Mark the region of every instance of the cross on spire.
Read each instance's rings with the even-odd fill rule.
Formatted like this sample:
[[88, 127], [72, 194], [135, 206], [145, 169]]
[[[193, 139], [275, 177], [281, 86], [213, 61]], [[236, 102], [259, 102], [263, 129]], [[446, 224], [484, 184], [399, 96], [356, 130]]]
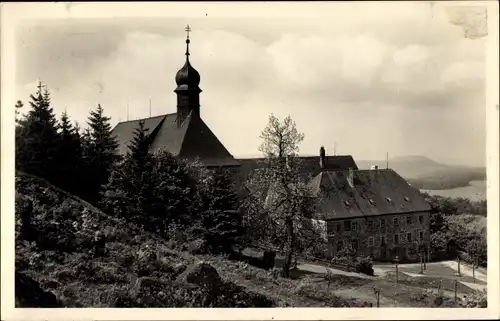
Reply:
[[185, 29], [185, 30], [187, 33], [186, 46], [187, 44], [186, 51], [186, 57], [188, 61], [189, 59], [189, 54], [190, 56], [189, 49], [189, 42], [190, 44], [189, 34], [191, 30], [190, 26], [188, 24]]

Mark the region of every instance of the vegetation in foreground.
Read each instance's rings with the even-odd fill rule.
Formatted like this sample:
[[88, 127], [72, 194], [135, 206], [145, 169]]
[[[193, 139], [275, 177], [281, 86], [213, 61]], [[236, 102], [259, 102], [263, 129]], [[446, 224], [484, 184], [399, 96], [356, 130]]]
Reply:
[[[116, 141], [111, 135], [111, 126], [100, 105], [89, 116], [89, 127], [81, 134], [78, 125], [71, 126], [66, 113], [57, 122], [51, 108], [49, 92], [40, 85], [30, 102], [31, 110], [18, 121], [16, 130], [16, 305], [21, 306], [112, 307], [213, 307], [318, 306], [367, 306], [369, 298], [360, 292], [342, 292], [348, 284], [360, 281], [341, 277], [327, 286], [313, 277], [297, 280], [292, 263], [299, 254], [320, 250], [322, 246], [310, 241], [316, 239], [314, 226], [306, 223], [314, 211], [306, 190], [294, 169], [299, 143], [303, 136], [289, 117], [283, 122], [272, 116], [262, 135], [267, 167], [253, 178], [246, 201], [241, 205], [225, 171], [208, 171], [198, 162], [189, 163], [177, 160], [165, 150], [152, 154], [148, 150], [147, 127], [140, 125], [125, 157], [115, 155]], [[256, 242], [286, 253], [285, 265], [279, 274], [276, 270], [266, 271], [235, 260], [235, 250]], [[265, 202], [259, 193], [270, 188], [274, 189], [274, 198]], [[369, 275], [371, 262], [354, 257]], [[268, 174], [277, 179], [278, 186], [268, 186]], [[412, 306], [413, 302], [409, 300], [397, 304]], [[62, 188], [49, 184], [45, 179]]]

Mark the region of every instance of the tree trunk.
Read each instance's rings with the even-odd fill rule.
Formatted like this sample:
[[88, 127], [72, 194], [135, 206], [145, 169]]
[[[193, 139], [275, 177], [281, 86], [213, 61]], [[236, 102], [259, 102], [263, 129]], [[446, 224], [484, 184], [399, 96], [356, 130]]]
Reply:
[[292, 263], [295, 247], [294, 249], [295, 238], [293, 226], [293, 221], [291, 217], [288, 217], [285, 222], [286, 226], [287, 242], [287, 248], [285, 260], [283, 267], [283, 276], [288, 278], [289, 276], [290, 278], [290, 270]]

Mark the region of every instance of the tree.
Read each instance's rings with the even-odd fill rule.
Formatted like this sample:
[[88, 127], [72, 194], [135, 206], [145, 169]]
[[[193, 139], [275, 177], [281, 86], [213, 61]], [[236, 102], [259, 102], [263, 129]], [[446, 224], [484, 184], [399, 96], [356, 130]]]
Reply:
[[155, 187], [154, 192], [154, 200], [151, 204], [151, 210], [156, 214], [152, 216], [149, 222], [161, 235], [165, 235], [169, 230], [169, 226], [185, 227], [200, 219], [198, 195], [197, 190], [197, 182], [191, 175], [190, 169], [187, 162], [178, 160], [172, 154], [165, 150], [158, 150], [153, 154], [152, 161], [153, 165], [152, 170], [153, 183]]
[[[307, 186], [301, 179], [299, 173], [300, 162], [298, 157], [299, 145], [305, 136], [298, 132], [295, 123], [290, 116], [281, 121], [271, 114], [268, 125], [263, 129], [261, 137], [263, 141], [259, 149], [264, 154], [266, 167], [254, 173], [250, 183], [254, 185], [253, 192], [253, 199], [263, 201], [263, 206], [273, 222], [272, 226], [275, 230], [270, 240], [276, 247], [284, 250], [286, 254], [283, 270], [284, 276], [289, 277], [289, 273], [295, 254], [304, 248], [304, 229], [311, 228], [310, 220], [314, 213], [313, 199]], [[264, 192], [268, 196], [254, 195]]]
[[222, 169], [213, 170], [212, 176], [208, 183], [207, 193], [202, 196], [205, 209], [203, 213], [202, 225], [204, 229], [204, 236], [205, 242], [211, 252], [216, 253], [220, 252], [225, 253], [232, 253], [233, 247], [239, 244], [244, 233], [240, 214], [237, 210], [238, 206], [238, 199], [234, 189], [230, 174]]
[[15, 109], [16, 123], [18, 123], [20, 119], [17, 117], [20, 115], [20, 111], [24, 106], [23, 102], [20, 100], [19, 100], [16, 102]]
[[56, 119], [53, 110], [50, 106], [50, 94], [46, 87], [39, 81], [36, 93], [31, 95], [29, 102], [31, 109], [23, 120], [18, 123], [18, 129], [16, 132], [16, 168], [20, 169], [29, 173], [43, 177], [50, 180], [54, 178], [58, 171], [56, 159], [59, 140], [58, 127]]
[[87, 159], [89, 162], [89, 169], [91, 172], [93, 179], [91, 183], [93, 191], [97, 192], [92, 196], [98, 198], [102, 185], [108, 182], [109, 176], [114, 166], [121, 159], [117, 153], [118, 143], [117, 138], [112, 135], [112, 131], [110, 123], [110, 117], [104, 116], [104, 111], [101, 105], [99, 103], [97, 108], [95, 111], [91, 111], [88, 120], [88, 124], [90, 128], [90, 142], [85, 142], [87, 150]]
[[114, 167], [108, 182], [105, 186], [101, 204], [105, 210], [142, 226], [148, 225], [149, 216], [153, 214], [150, 206], [153, 201], [153, 190], [154, 188], [152, 178], [152, 156], [149, 150], [149, 138], [147, 134], [148, 129], [144, 128], [144, 122], [141, 121], [135, 131], [133, 139], [129, 145], [129, 150], [125, 157], [124, 162]]
[[139, 170], [142, 170], [142, 165], [150, 155], [149, 146], [150, 148], [150, 142], [148, 134], [149, 129], [144, 127], [144, 121], [139, 121], [139, 126], [134, 133], [134, 137], [129, 146], [129, 153], [131, 160], [135, 162], [139, 168]]
[[61, 115], [59, 130], [60, 140], [59, 138], [58, 154], [59, 172], [55, 182], [59, 184], [64, 189], [77, 194], [80, 190], [81, 179], [85, 178], [81, 175], [82, 165], [82, 145], [81, 138], [77, 130], [70, 122], [67, 112], [65, 112]]

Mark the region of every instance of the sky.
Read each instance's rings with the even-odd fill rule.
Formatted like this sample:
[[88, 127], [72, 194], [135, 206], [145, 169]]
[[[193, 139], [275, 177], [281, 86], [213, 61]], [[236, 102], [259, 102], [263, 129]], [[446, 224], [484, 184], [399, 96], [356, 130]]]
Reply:
[[365, 4], [346, 3], [330, 4], [331, 11], [317, 16], [273, 17], [270, 13], [245, 17], [221, 18], [209, 16], [181, 17], [130, 17], [124, 18], [32, 20], [24, 22], [16, 31], [16, 97], [26, 103], [30, 93], [35, 92], [38, 79], [44, 80], [51, 92], [54, 110], [58, 116], [65, 111], [84, 128], [90, 110], [101, 104], [114, 125], [120, 121], [129, 119], [150, 117], [149, 98], [152, 116], [176, 112], [175, 75], [185, 62], [185, 24], [191, 25], [190, 62], [201, 74], [201, 116], [234, 157], [259, 156], [260, 134], [272, 113], [282, 119], [290, 114], [305, 137], [300, 147], [301, 154], [317, 155], [322, 145], [330, 155], [336, 148], [337, 154], [349, 154], [360, 160], [379, 160], [389, 156], [423, 155], [443, 163], [482, 166], [486, 165], [485, 58], [485, 38], [477, 28], [476, 16], [422, 2], [392, 3]]

